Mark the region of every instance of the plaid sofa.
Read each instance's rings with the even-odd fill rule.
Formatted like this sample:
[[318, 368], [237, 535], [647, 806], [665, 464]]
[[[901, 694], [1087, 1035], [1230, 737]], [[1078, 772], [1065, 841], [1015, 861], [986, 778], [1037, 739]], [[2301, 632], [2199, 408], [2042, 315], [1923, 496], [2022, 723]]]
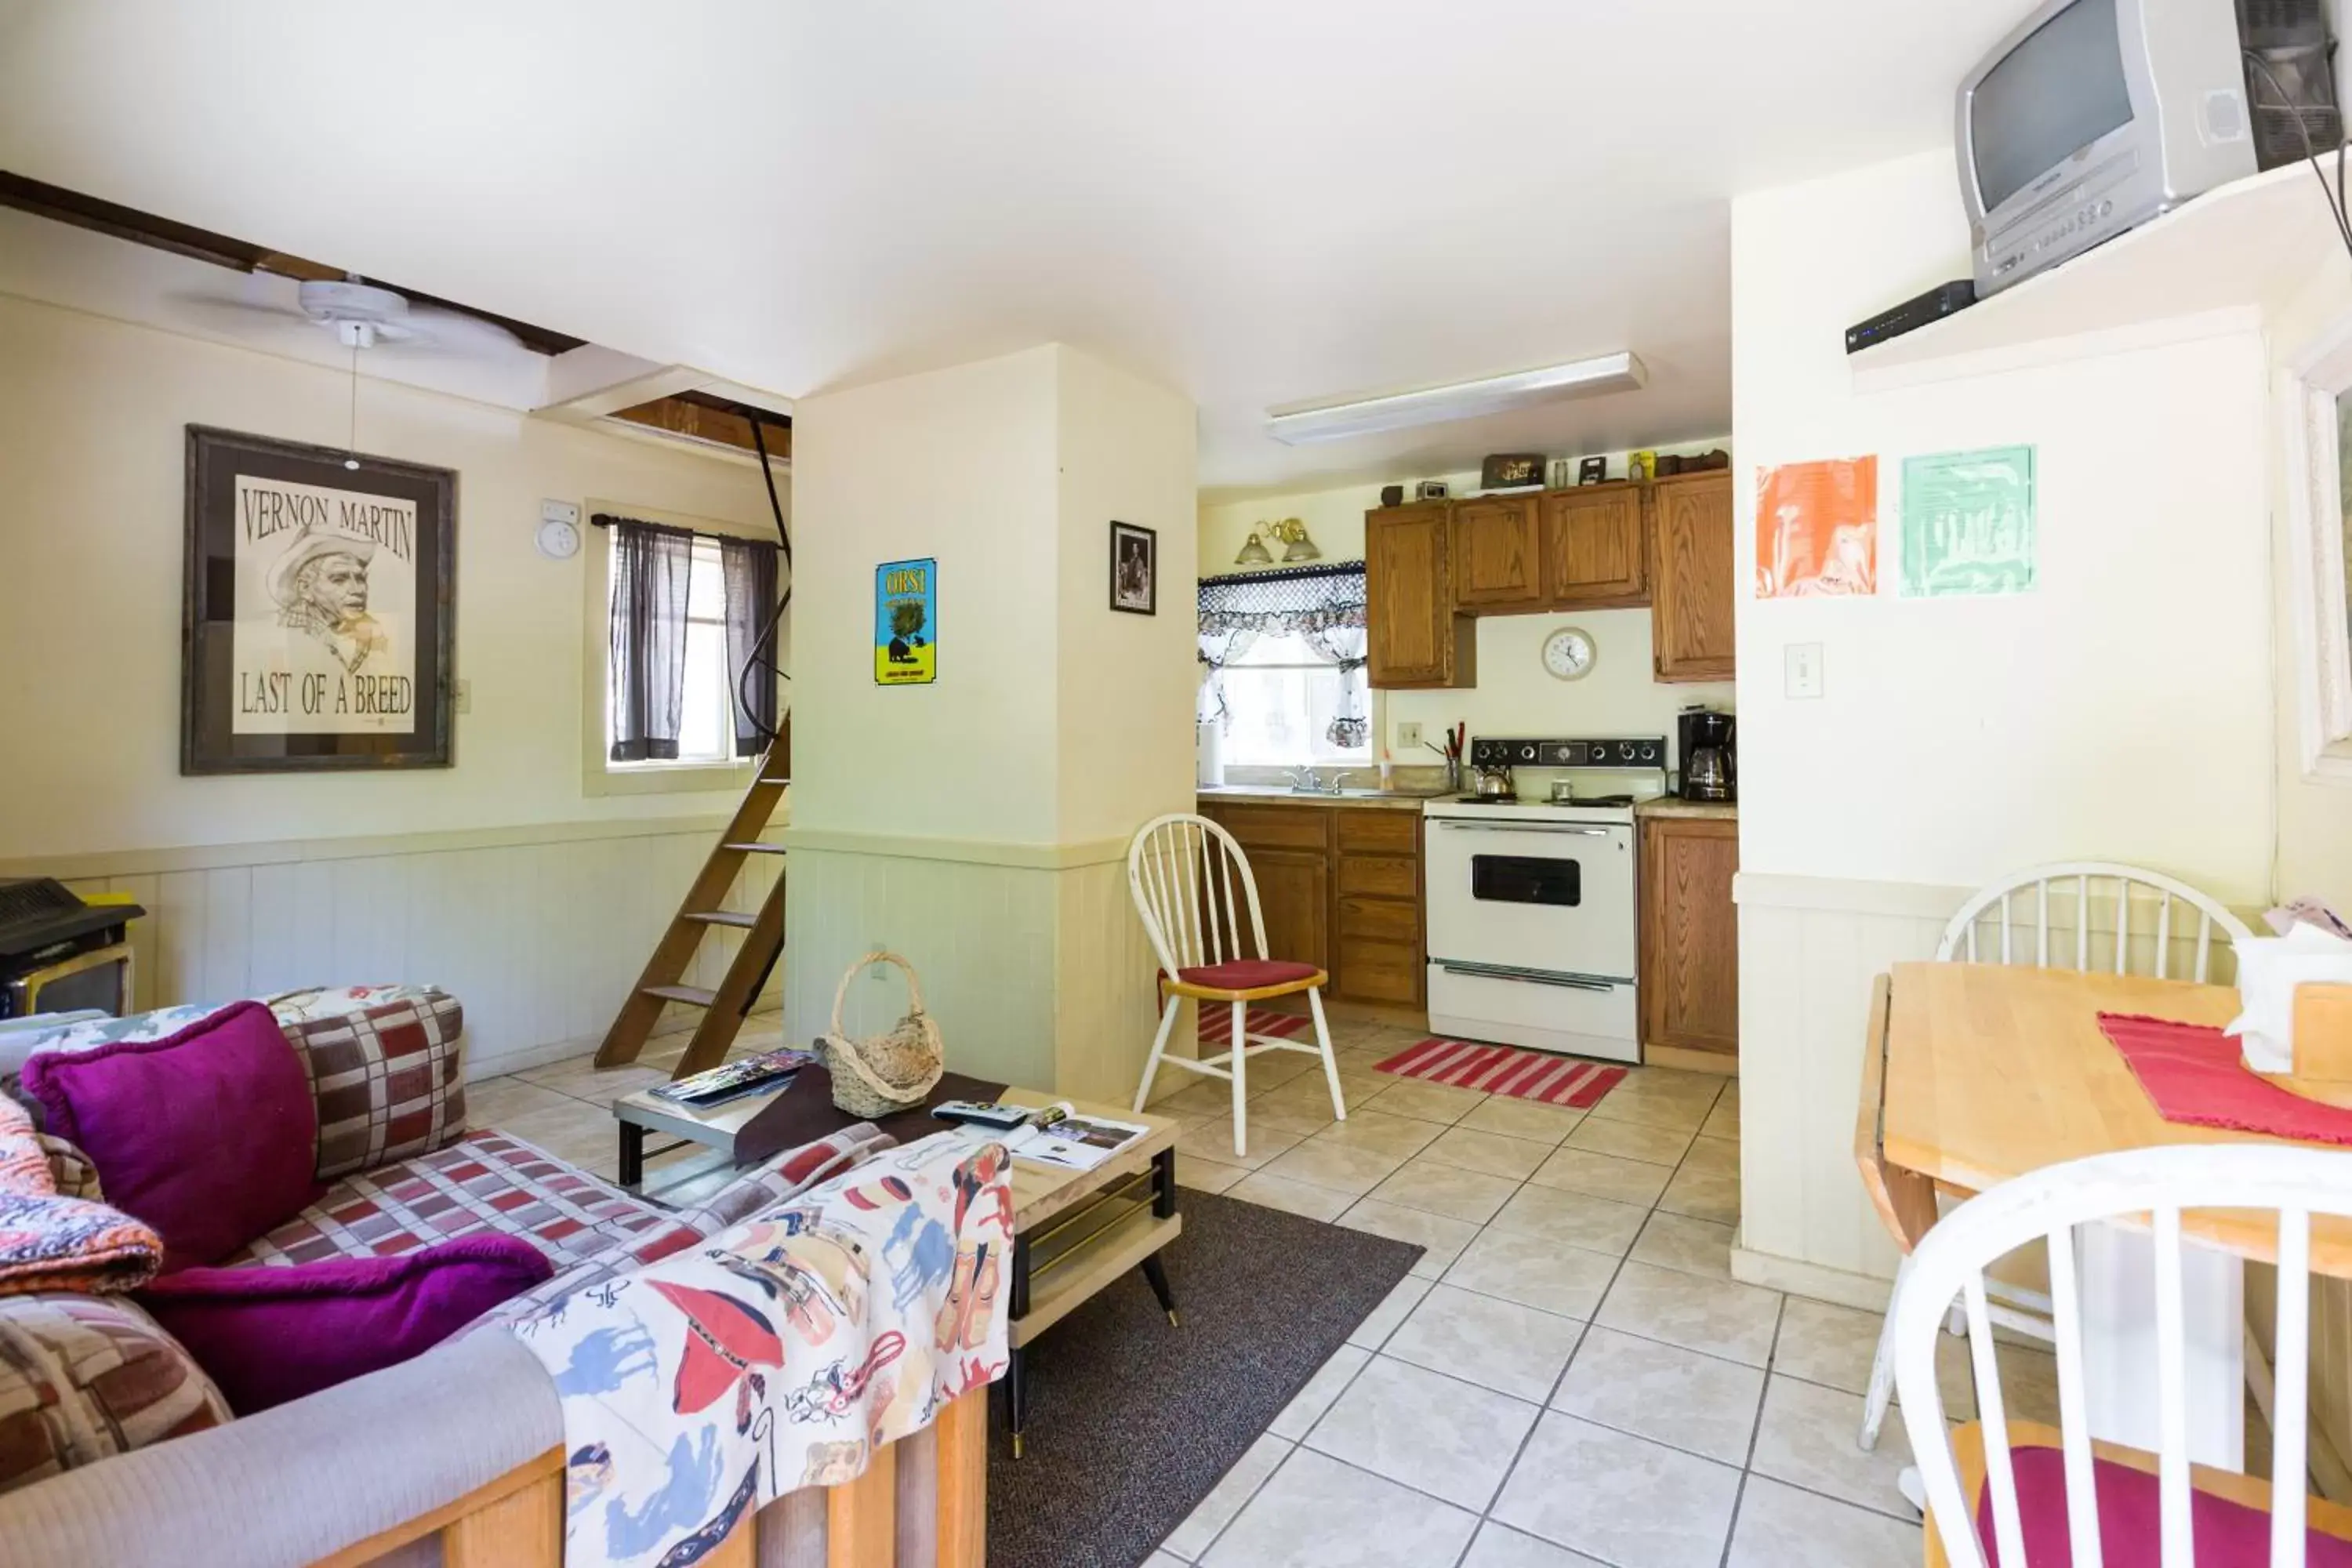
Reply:
[[[431, 987], [357, 987], [265, 999], [308, 1070], [319, 1109], [318, 1175], [327, 1186], [314, 1204], [224, 1262], [226, 1267], [287, 1267], [331, 1258], [391, 1256], [487, 1230], [522, 1237], [551, 1258], [553, 1277], [478, 1321], [470, 1331], [514, 1321], [580, 1289], [670, 1255], [856, 1164], [892, 1142], [864, 1123], [746, 1171], [696, 1208], [671, 1209], [634, 1195], [511, 1134], [466, 1124], [462, 1011], [453, 996]], [[46, 1474], [225, 1421], [228, 1410], [175, 1343], [128, 1300], [50, 1295], [13, 1298], [19, 1322], [0, 1312], [0, 1439], [9, 1434], [13, 1365], [26, 1409], [39, 1405], [40, 1462], [14, 1467], [0, 1450], [0, 1495]], [[86, 1050], [111, 1040], [164, 1038], [213, 1009], [175, 1008], [129, 1018], [78, 1021], [52, 1031], [14, 1029], [0, 1040], [0, 1092], [11, 1091], [26, 1058], [43, 1050]], [[60, 1191], [100, 1196], [104, 1174], [69, 1144], [47, 1135], [41, 1141]], [[99, 1369], [136, 1365], [141, 1376], [69, 1378], [84, 1361]], [[101, 1310], [111, 1342], [82, 1319]], [[146, 1360], [129, 1357], [119, 1346], [136, 1344]]]

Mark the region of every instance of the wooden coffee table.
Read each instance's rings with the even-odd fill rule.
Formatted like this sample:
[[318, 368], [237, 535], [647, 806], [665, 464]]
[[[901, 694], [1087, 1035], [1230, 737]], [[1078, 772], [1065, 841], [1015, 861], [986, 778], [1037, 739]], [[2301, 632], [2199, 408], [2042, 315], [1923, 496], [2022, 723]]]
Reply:
[[[1020, 1456], [1026, 1409], [1026, 1352], [1034, 1339], [1128, 1270], [1139, 1268], [1172, 1325], [1178, 1321], [1173, 1295], [1159, 1253], [1182, 1231], [1173, 1165], [1178, 1124], [1165, 1118], [1096, 1102], [1070, 1100], [1078, 1114], [1144, 1125], [1145, 1134], [1093, 1170], [1078, 1172], [1014, 1158], [1012, 1178], [1015, 1238], [1010, 1270], [1006, 1411], [1015, 1458]], [[832, 1107], [830, 1075], [816, 1067], [803, 1069], [788, 1089], [698, 1112], [640, 1091], [614, 1102], [621, 1139], [620, 1184], [633, 1192], [641, 1184], [646, 1138], [657, 1133], [721, 1151], [738, 1166], [751, 1165], [850, 1125], [856, 1120]], [[926, 1103], [961, 1099], [1041, 1107], [1067, 1098], [948, 1074]], [[904, 1143], [947, 1127], [921, 1108], [877, 1123]]]

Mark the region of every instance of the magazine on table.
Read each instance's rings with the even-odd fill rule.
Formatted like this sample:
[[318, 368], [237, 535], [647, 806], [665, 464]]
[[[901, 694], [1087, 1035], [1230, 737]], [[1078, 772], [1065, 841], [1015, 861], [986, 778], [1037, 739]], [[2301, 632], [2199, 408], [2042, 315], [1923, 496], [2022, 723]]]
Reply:
[[950, 1102], [935, 1109], [934, 1114], [1003, 1143], [1016, 1160], [1078, 1171], [1092, 1170], [1148, 1132], [1146, 1126], [1097, 1116], [1081, 1116], [1069, 1102], [1063, 1101], [1038, 1108]]
[[817, 1060], [811, 1052], [782, 1047], [732, 1062], [652, 1089], [654, 1097], [703, 1111], [741, 1098], [782, 1088], [803, 1068]]

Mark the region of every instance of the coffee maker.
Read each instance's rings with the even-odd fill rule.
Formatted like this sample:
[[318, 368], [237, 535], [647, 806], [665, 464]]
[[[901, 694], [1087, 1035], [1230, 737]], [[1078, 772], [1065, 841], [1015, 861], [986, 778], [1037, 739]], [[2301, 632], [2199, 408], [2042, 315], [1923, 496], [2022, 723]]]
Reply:
[[1702, 708], [1692, 708], [1679, 713], [1676, 758], [1681, 770], [1679, 795], [1689, 800], [1727, 802], [1737, 799], [1736, 725], [1733, 714]]

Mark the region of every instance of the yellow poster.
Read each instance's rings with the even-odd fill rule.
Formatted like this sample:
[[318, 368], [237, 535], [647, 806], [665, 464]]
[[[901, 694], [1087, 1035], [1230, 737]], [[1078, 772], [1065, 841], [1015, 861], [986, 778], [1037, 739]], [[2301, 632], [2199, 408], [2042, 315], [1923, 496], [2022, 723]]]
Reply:
[[882, 563], [876, 570], [875, 678], [878, 685], [929, 684], [937, 674], [936, 560], [925, 558]]

